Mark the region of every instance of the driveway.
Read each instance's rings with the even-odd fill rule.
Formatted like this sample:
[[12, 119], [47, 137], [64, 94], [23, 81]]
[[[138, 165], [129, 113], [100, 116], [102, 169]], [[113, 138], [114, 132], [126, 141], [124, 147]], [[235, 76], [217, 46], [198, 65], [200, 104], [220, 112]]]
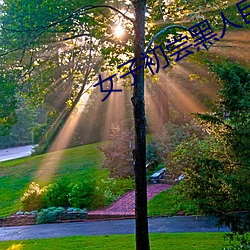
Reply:
[[15, 148], [0, 149], [0, 162], [10, 160], [19, 158], [23, 157], [30, 156], [35, 146], [33, 145], [27, 145], [29, 146], [13, 147]]
[[[81, 235], [89, 236], [92, 235], [100, 235], [123, 234], [135, 234], [135, 219], [128, 219], [126, 220], [113, 220], [105, 221], [83, 222], [72, 223], [52, 224], [48, 224], [28, 226], [8, 227], [4, 227], [0, 228], [0, 241], [17, 240], [30, 239], [63, 237]], [[174, 217], [156, 218], [149, 218], [149, 232], [151, 233], [190, 232], [227, 232], [230, 230], [226, 227], [221, 227], [219, 230], [215, 225], [217, 220], [211, 217], [207, 218], [191, 216], [185, 216], [181, 217], [175, 216]]]

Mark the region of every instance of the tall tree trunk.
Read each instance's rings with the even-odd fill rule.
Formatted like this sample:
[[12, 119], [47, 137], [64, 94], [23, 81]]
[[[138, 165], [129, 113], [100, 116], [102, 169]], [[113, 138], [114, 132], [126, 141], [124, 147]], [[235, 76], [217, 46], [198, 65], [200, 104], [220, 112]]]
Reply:
[[[136, 230], [136, 250], [149, 250], [148, 224], [147, 213], [147, 193], [146, 170], [146, 120], [145, 113], [144, 90], [144, 67], [142, 67], [135, 71], [135, 75], [138, 81], [134, 88], [132, 100], [134, 111], [135, 140], [135, 146], [133, 152], [134, 163], [135, 185], [135, 200]], [[135, 8], [135, 16], [134, 29], [135, 33], [134, 42], [134, 53], [136, 60], [136, 68], [144, 65], [143, 60], [139, 59], [143, 56], [140, 54], [144, 52], [145, 42], [145, 20], [146, 4], [146, 0], [134, 0], [133, 4]]]

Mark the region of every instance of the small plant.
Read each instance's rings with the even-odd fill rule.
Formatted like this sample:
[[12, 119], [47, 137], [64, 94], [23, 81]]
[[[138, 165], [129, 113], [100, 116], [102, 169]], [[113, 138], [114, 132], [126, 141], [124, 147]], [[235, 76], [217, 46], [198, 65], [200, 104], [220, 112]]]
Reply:
[[64, 212], [64, 208], [60, 207], [50, 207], [46, 209], [43, 209], [39, 212], [37, 214], [36, 224], [43, 224], [55, 222], [57, 218], [58, 214]]
[[26, 211], [38, 210], [42, 208], [43, 204], [43, 200], [44, 188], [41, 188], [38, 183], [34, 182], [32, 182], [29, 186], [28, 190], [27, 190], [21, 198], [22, 206], [23, 210]]
[[68, 207], [69, 205], [68, 198], [69, 192], [70, 194], [71, 185], [68, 179], [64, 178], [62, 178], [49, 185], [45, 188], [44, 197], [44, 201], [45, 207], [49, 207], [53, 206], [60, 207]]
[[68, 210], [67, 211], [68, 213], [73, 212], [83, 213], [87, 213], [87, 211], [84, 207], [83, 209], [78, 208], [70, 207], [66, 209]]
[[110, 204], [122, 195], [127, 192], [134, 189], [134, 180], [131, 178], [120, 178], [116, 179], [112, 178], [107, 178], [99, 180], [96, 183], [95, 190], [93, 196], [93, 204], [95, 208], [98, 208], [106, 206]]
[[[223, 248], [223, 250], [250, 250], [250, 241], [247, 233], [240, 234], [238, 233], [227, 233], [224, 238], [229, 240], [231, 246], [229, 247]], [[234, 239], [235, 240], [238, 242], [235, 244], [233, 244]]]
[[85, 207], [90, 207], [91, 205], [92, 199], [92, 195], [94, 191], [94, 187], [93, 182], [89, 181], [85, 179], [81, 182], [74, 184], [71, 191], [70, 191], [68, 200], [70, 205], [74, 207], [84, 208]]

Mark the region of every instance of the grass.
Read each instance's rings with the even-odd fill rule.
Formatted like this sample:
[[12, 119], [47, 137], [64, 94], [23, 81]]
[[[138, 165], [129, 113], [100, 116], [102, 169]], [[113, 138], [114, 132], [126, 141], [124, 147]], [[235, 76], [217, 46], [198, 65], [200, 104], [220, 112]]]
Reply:
[[[109, 235], [105, 236], [78, 236], [63, 238], [42, 239], [15, 241], [0, 242], [0, 250], [44, 250], [51, 249], [60, 250], [67, 249], [74, 250], [83, 249], [87, 250], [94, 249], [108, 250], [113, 249], [126, 250], [135, 249], [135, 235]], [[162, 234], [156, 233], [158, 234], [150, 234], [150, 240], [151, 250], [166, 250], [164, 249], [173, 250], [220, 250], [224, 247], [229, 246], [228, 242], [223, 240], [224, 233], [172, 233]]]
[[[34, 156], [0, 163], [0, 217], [7, 216], [21, 209], [21, 205], [20, 198], [31, 181], [37, 181], [34, 176], [40, 167], [46, 155], [42, 155]], [[86, 174], [94, 176], [98, 175], [98, 178], [107, 177], [107, 171], [101, 171], [98, 167], [102, 161], [102, 156], [97, 147], [99, 143], [69, 149], [64, 151], [62, 159], [58, 164], [57, 169], [51, 180], [59, 178], [63, 176], [73, 181], [80, 181]], [[55, 153], [50, 153], [52, 157], [57, 155], [56, 151]]]
[[[43, 155], [33, 156], [25, 158], [2, 162], [0, 168], [0, 217], [5, 217], [21, 209], [21, 205], [20, 198], [28, 186], [32, 181], [37, 181], [35, 177], [34, 177], [42, 162], [47, 155]], [[101, 170], [97, 167], [101, 164], [102, 156], [97, 147], [101, 143], [96, 143], [70, 149], [64, 151], [62, 159], [59, 163], [56, 173], [52, 177], [52, 181], [58, 178], [65, 177], [74, 182], [80, 181], [84, 176], [92, 176], [97, 179], [106, 178], [108, 174], [106, 170]], [[182, 210], [187, 213], [195, 214], [195, 210], [180, 199], [177, 203], [177, 197], [173, 187], [172, 189], [163, 192], [153, 198], [149, 203], [149, 216], [172, 215]], [[57, 152], [49, 154], [51, 157], [56, 156]], [[159, 166], [160, 169], [163, 166]]]
[[177, 194], [175, 186], [171, 188], [162, 192], [151, 199], [148, 204], [148, 215], [152, 217], [155, 217], [165, 215], [174, 215], [179, 212], [182, 212], [188, 215], [193, 214], [191, 215], [195, 215], [199, 214], [197, 207], [193, 204], [189, 202], [189, 203], [178, 194]]

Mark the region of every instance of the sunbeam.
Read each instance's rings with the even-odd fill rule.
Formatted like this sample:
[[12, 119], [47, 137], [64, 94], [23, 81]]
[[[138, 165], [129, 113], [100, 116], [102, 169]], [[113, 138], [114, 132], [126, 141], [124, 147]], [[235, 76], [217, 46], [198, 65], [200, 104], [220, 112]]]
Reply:
[[48, 151], [52, 153], [47, 154], [37, 172], [35, 178], [39, 183], [44, 183], [42, 184], [48, 183], [56, 171], [59, 165], [59, 163], [63, 156], [64, 150], [65, 149], [66, 149], [70, 142], [72, 138], [73, 134], [81, 116], [82, 111], [85, 107], [89, 96], [86, 92], [82, 97], [81, 99], [70, 115], [52, 144]]

